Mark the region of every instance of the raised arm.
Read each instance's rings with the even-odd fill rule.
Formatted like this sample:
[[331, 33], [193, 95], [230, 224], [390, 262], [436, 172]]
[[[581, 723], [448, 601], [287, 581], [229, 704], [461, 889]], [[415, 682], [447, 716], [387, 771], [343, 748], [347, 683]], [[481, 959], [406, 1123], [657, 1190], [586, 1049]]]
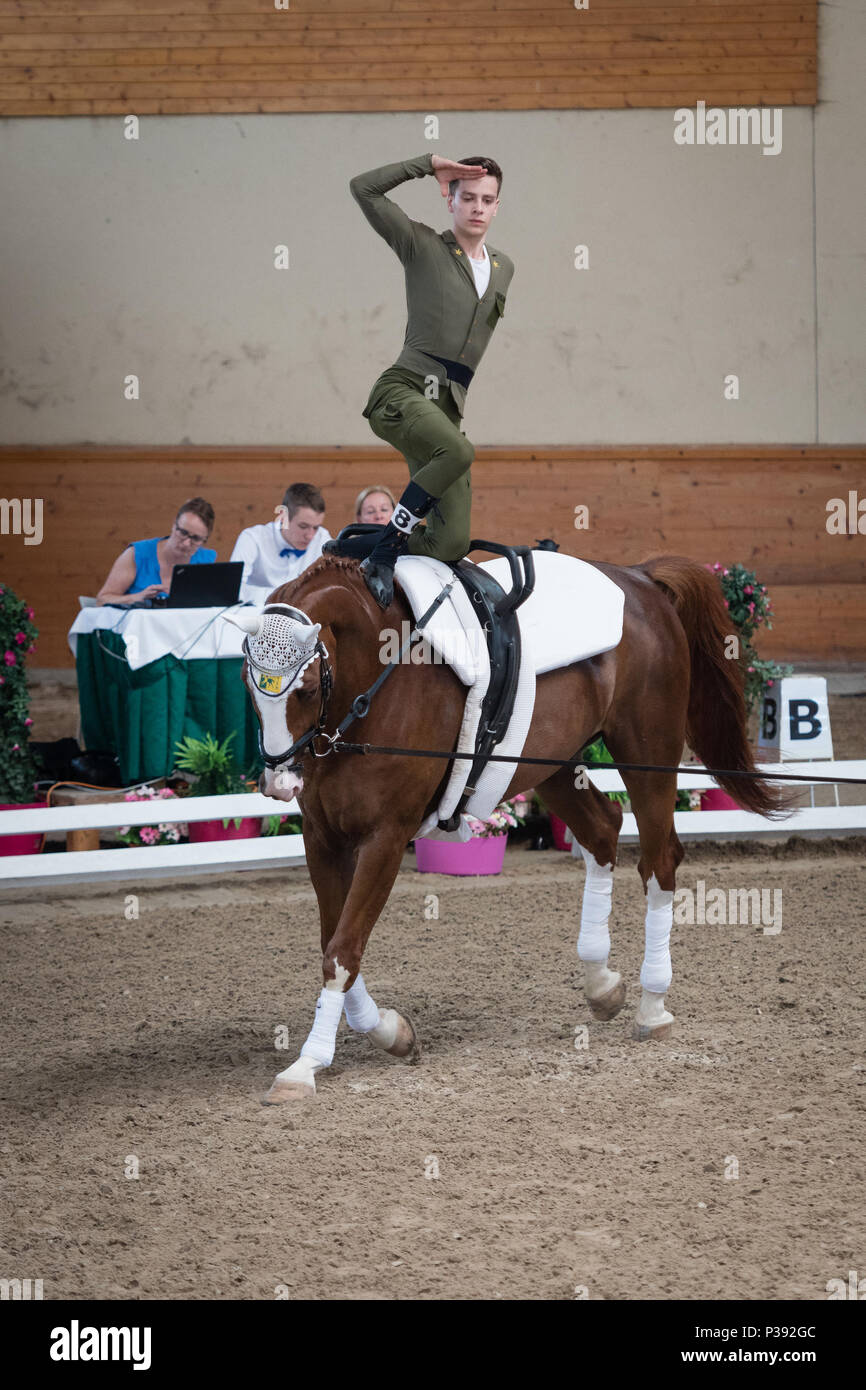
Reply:
[[384, 238], [404, 263], [415, 254], [415, 225], [402, 208], [383, 195], [408, 179], [423, 177], [433, 172], [432, 155], [428, 153], [415, 158], [386, 165], [355, 176], [350, 181], [350, 191], [373, 228]]
[[416, 253], [415, 227], [419, 225], [411, 220], [402, 208], [384, 196], [386, 192], [411, 178], [419, 178], [432, 173], [436, 176], [443, 197], [448, 197], [449, 182], [455, 179], [472, 179], [485, 176], [486, 171], [483, 166], [473, 166], [457, 163], [435, 154], [426, 154], [416, 158], [387, 165], [356, 176], [350, 182], [350, 190], [370, 223], [388, 243], [404, 263]]

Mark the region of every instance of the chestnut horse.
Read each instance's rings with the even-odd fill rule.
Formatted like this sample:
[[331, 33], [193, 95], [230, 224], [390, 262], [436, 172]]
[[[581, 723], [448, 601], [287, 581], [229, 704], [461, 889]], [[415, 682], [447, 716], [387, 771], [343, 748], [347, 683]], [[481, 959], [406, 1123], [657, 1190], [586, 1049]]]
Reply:
[[[300, 801], [307, 861], [320, 912], [323, 982], [313, 1027], [296, 1062], [278, 1075], [264, 1101], [270, 1105], [315, 1096], [315, 1074], [332, 1063], [339, 1017], [393, 1056], [415, 1058], [418, 1042], [411, 1022], [393, 1009], [380, 1010], [367, 991], [360, 968], [368, 938], [390, 894], [408, 842], [438, 803], [452, 764], [434, 759], [340, 752], [314, 757], [309, 748], [282, 761], [280, 756], [324, 715], [326, 732], [333, 732], [356, 698], [382, 674], [382, 636], [413, 617], [398, 584], [392, 606], [383, 613], [366, 589], [356, 560], [328, 555], [272, 595], [269, 604], [290, 605], [282, 653], [284, 681], [260, 674], [255, 633], [263, 629], [261, 614], [247, 615], [248, 642], [243, 674], [261, 722], [263, 751], [272, 759], [259, 784], [267, 795]], [[716, 578], [693, 560], [665, 555], [632, 567], [597, 564], [625, 593], [622, 639], [614, 649], [538, 677], [534, 710], [524, 755], [568, 761], [600, 733], [616, 762], [677, 766], [686, 740], [709, 767], [754, 772], [747, 736], [741, 664], [725, 656], [731, 625]], [[578, 948], [588, 1005], [595, 1019], [611, 1020], [625, 1004], [625, 983], [608, 966], [612, 877], [623, 810], [570, 765], [554, 769], [518, 764], [505, 796], [538, 786], [548, 807], [571, 828], [586, 865]], [[684, 852], [674, 829], [676, 773], [623, 771], [641, 842], [639, 870], [647, 901], [640, 1001], [632, 1035], [640, 1040], [664, 1037], [674, 1022], [664, 1003], [672, 977], [669, 944], [675, 876]], [[345, 738], [381, 746], [455, 750], [467, 691], [447, 664], [412, 664], [406, 656], [376, 692], [364, 722], [348, 730]], [[779, 792], [757, 774], [749, 778], [718, 778], [744, 808], [770, 817], [785, 805]]]

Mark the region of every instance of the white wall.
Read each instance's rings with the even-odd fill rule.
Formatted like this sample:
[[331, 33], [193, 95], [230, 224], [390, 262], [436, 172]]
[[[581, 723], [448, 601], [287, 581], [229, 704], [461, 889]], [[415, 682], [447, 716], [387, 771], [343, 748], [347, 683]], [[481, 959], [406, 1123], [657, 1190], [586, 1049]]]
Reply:
[[866, 436], [866, 153], [866, 0], [846, 0], [845, 6], [821, 3], [819, 35], [819, 94], [822, 100], [815, 119], [816, 259], [817, 270], [819, 431], [821, 443], [862, 442]]
[[[475, 443], [855, 443], [866, 438], [864, 391], [866, 300], [866, 186], [862, 151], [866, 124], [866, 4], [820, 8], [820, 108], [784, 108], [782, 153], [766, 157], [758, 147], [680, 147], [673, 142], [673, 111], [443, 113], [438, 143], [425, 141], [423, 114], [144, 118], [139, 142], [124, 140], [121, 118], [8, 119], [0, 122], [1, 265], [0, 442], [30, 444], [375, 444], [361, 411], [375, 376], [398, 356], [405, 324], [402, 271], [396, 257], [369, 227], [347, 190], [354, 172], [430, 150], [455, 158], [491, 153], [505, 168], [502, 205], [490, 239], [517, 263], [508, 307], [470, 392], [466, 429]], [[411, 215], [442, 229], [451, 223], [434, 179], [412, 182], [394, 195]], [[573, 247], [584, 241], [590, 248], [590, 270], [573, 269]], [[142, 400], [124, 401], [123, 376], [140, 376]], [[740, 400], [722, 398], [725, 373], [740, 376]], [[273, 247], [290, 246], [291, 270], [273, 269]]]

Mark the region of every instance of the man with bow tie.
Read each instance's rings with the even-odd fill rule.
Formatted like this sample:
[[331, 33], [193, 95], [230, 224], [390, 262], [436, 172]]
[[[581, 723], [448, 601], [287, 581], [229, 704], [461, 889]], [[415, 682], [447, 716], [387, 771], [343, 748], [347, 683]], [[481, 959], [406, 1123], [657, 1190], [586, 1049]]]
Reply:
[[296, 483], [288, 487], [272, 522], [246, 528], [238, 537], [230, 560], [244, 563], [240, 599], [259, 605], [264, 604], [275, 589], [297, 577], [321, 555], [324, 544], [330, 539], [330, 533], [322, 524], [325, 512], [325, 501], [320, 491], [309, 483]]

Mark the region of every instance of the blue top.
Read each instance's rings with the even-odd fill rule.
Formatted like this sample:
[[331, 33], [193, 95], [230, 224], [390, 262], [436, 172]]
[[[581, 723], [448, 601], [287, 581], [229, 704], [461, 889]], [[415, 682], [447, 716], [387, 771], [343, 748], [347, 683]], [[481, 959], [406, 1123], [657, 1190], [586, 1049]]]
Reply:
[[[136, 566], [136, 572], [134, 580], [126, 593], [136, 593], [153, 584], [162, 585], [157, 552], [157, 545], [160, 537], [132, 542]], [[213, 563], [216, 559], [217, 551], [200, 547], [193, 552], [189, 561], [185, 562], [190, 564]]]

